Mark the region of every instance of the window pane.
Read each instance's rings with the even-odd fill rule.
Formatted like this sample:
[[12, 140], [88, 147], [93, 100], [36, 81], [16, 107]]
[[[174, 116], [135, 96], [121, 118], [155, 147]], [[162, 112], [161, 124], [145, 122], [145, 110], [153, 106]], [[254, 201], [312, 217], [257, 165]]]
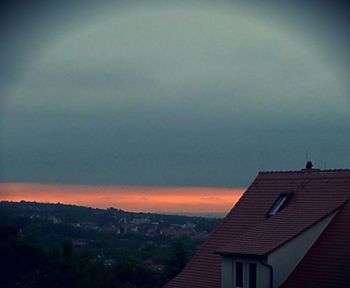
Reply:
[[250, 263], [249, 266], [249, 288], [256, 288], [257, 284], [256, 282], [258, 281], [256, 281], [257, 275], [257, 267], [255, 263]]
[[275, 214], [279, 211], [284, 202], [286, 201], [287, 197], [282, 197], [284, 198], [281, 198], [279, 202], [276, 204], [275, 209], [276, 210]]
[[235, 286], [238, 287], [243, 287], [243, 263], [241, 262], [236, 262], [235, 269]]
[[280, 209], [282, 205], [283, 205], [287, 198], [286, 196], [281, 196], [283, 197], [280, 197], [273, 207], [271, 209], [269, 213], [270, 216], [275, 215]]

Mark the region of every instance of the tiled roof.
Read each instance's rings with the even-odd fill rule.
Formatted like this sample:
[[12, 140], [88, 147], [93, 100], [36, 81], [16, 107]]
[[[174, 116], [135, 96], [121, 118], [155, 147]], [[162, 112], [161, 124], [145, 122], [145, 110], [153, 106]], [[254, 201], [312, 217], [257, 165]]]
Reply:
[[[279, 213], [261, 222], [256, 226], [239, 236], [234, 238], [226, 245], [217, 251], [220, 254], [233, 254], [265, 256], [300, 234], [345, 204], [345, 199], [342, 197], [331, 203], [327, 203], [319, 199], [313, 199], [315, 195], [310, 194], [296, 201], [292, 201]], [[309, 205], [309, 202], [313, 202], [315, 205]]]
[[[260, 172], [240, 200], [225, 218], [219, 227], [202, 246], [195, 256], [182, 272], [164, 287], [169, 288], [210, 288], [219, 288], [221, 277], [221, 257], [214, 252], [227, 253], [265, 255], [279, 247], [328, 215], [339, 208], [339, 212], [285, 283], [285, 287], [327, 287], [322, 285], [327, 283], [329, 287], [344, 287], [345, 281], [350, 287], [350, 205], [347, 201], [350, 197], [350, 170], [332, 170], [304, 169], [299, 171], [277, 172]], [[294, 191], [293, 196], [282, 210], [271, 218], [266, 218], [266, 213], [274, 203], [279, 194], [285, 191]], [[312, 285], [307, 280], [317, 278], [318, 285]], [[308, 285], [304, 285], [307, 281]]]

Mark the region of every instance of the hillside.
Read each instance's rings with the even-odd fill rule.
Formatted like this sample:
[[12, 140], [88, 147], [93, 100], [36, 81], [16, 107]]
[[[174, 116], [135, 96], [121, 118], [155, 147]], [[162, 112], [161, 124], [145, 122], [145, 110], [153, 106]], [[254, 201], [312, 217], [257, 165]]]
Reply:
[[[134, 213], [112, 208], [106, 209], [99, 209], [70, 205], [27, 202], [11, 202], [1, 201], [0, 206], [0, 230], [6, 235], [2, 239], [2, 249], [8, 245], [4, 239], [19, 239], [36, 247], [44, 253], [49, 253], [50, 257], [55, 253], [61, 253], [70, 246], [74, 257], [86, 257], [102, 270], [119, 269], [130, 274], [137, 267], [146, 271], [152, 275], [152, 285], [148, 286], [147, 281], [143, 280], [145, 287], [160, 287], [164, 282], [181, 268], [219, 223], [221, 219], [147, 213]], [[17, 236], [14, 238], [5, 238], [12, 233]], [[182, 263], [173, 264], [176, 259]], [[80, 269], [77, 263], [76, 271]], [[79, 278], [84, 278], [84, 272]], [[120, 280], [115, 279], [115, 284]], [[130, 262], [135, 264], [130, 266]], [[181, 266], [175, 268], [177, 264]]]

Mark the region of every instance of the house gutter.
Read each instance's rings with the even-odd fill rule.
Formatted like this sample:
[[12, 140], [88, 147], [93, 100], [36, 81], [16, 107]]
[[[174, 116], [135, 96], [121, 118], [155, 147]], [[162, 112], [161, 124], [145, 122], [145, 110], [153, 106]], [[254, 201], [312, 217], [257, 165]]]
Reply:
[[273, 266], [269, 265], [271, 264], [266, 263], [261, 260], [260, 263], [261, 264], [264, 266], [268, 267], [270, 272], [270, 288], [273, 288]]

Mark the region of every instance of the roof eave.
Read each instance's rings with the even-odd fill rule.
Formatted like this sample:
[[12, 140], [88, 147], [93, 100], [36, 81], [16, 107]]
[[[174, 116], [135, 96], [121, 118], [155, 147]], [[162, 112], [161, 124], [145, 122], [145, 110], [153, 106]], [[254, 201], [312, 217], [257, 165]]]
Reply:
[[222, 256], [230, 257], [243, 258], [256, 258], [261, 260], [262, 259], [267, 259], [268, 255], [251, 254], [245, 253], [235, 253], [224, 251], [215, 251], [214, 254]]

